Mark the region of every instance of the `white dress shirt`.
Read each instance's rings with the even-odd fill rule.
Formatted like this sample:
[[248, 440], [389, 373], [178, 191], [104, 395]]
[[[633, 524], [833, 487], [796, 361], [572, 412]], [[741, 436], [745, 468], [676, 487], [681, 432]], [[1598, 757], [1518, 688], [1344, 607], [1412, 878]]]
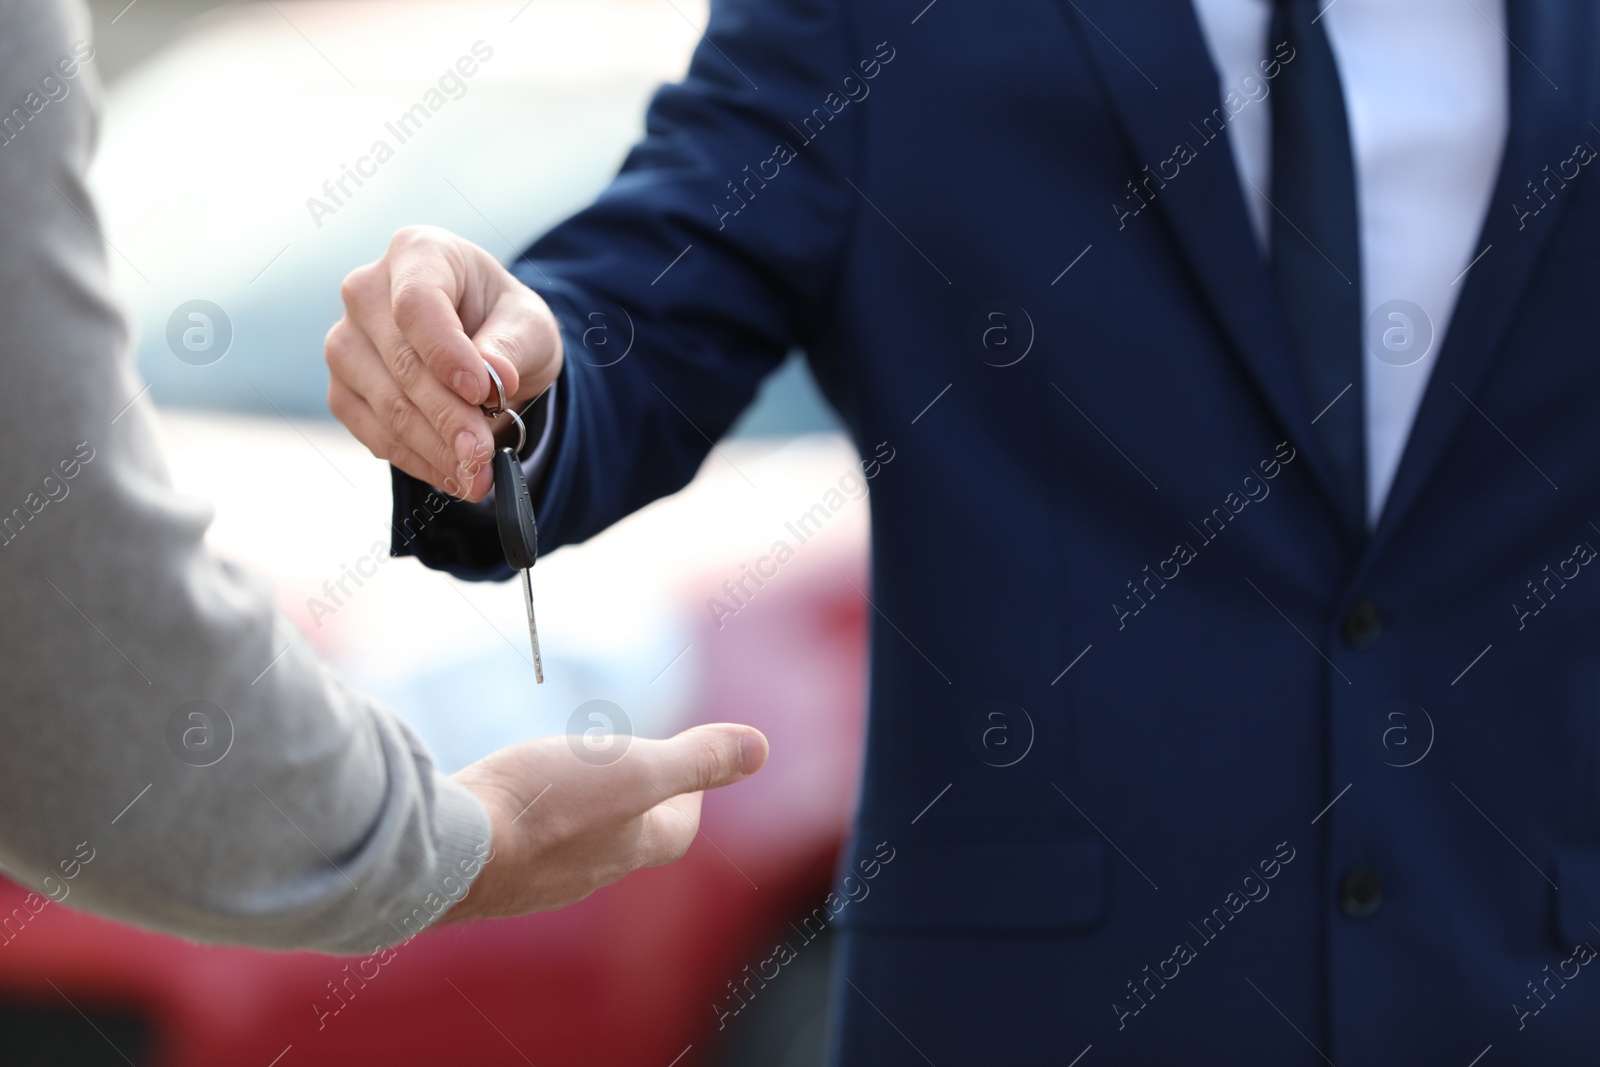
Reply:
[[[1358, 203], [1363, 316], [1366, 320], [1364, 367], [1369, 523], [1377, 523], [1462, 285], [1460, 276], [1482, 251], [1477, 245], [1502, 155], [1508, 124], [1507, 49], [1503, 0], [1331, 0], [1320, 18], [1339, 67], [1351, 131]], [[1273, 0], [1193, 0], [1224, 94], [1255, 97], [1228, 122], [1229, 138], [1250, 218], [1263, 253], [1267, 250], [1271, 187], [1271, 83], [1261, 75]]]

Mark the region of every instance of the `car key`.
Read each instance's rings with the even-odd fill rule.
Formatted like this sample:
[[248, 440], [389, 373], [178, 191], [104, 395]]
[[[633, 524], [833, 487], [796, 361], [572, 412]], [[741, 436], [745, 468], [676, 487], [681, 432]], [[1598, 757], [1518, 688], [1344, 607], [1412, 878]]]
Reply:
[[497, 449], [492, 459], [496, 520], [503, 553], [508, 565], [520, 573], [537, 685], [543, 682], [542, 663], [532, 598], [530, 571], [537, 559], [537, 528], [528, 488], [518, 455], [526, 442], [526, 427], [516, 412], [509, 409], [503, 384], [492, 366], [486, 363], [486, 369], [497, 394], [495, 407], [483, 406], [484, 415], [492, 419], [507, 413], [516, 424], [518, 431], [518, 446]]
[[492, 460], [495, 491], [495, 511], [501, 545], [508, 565], [519, 572], [524, 596], [536, 682], [543, 684], [542, 663], [531, 590], [531, 570], [537, 559], [537, 529], [529, 492], [520, 462], [514, 450], [508, 447], [497, 450]]

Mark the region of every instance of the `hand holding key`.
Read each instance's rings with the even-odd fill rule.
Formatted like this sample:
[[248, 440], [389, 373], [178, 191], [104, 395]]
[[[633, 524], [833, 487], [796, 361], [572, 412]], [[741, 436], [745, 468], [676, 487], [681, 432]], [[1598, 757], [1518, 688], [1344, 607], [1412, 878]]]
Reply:
[[559, 330], [547, 305], [485, 250], [437, 227], [408, 227], [397, 232], [383, 258], [350, 272], [341, 288], [346, 314], [327, 334], [324, 353], [330, 370], [329, 409], [377, 457], [457, 498], [480, 501], [493, 485], [489, 460], [495, 447], [479, 408], [496, 396], [484, 366], [493, 367], [507, 388], [506, 406], [520, 410], [558, 377], [563, 357]]

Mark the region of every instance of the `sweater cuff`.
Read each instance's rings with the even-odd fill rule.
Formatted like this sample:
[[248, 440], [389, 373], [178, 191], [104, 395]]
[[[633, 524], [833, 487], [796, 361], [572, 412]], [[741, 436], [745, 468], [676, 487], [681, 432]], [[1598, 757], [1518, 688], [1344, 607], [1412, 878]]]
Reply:
[[364, 929], [353, 932], [341, 942], [324, 946], [321, 950], [342, 956], [381, 953], [432, 926], [456, 903], [463, 899], [492, 853], [492, 831], [488, 813], [476, 796], [455, 781], [435, 772], [432, 784], [431, 831], [429, 838], [433, 854], [428, 873], [418, 877], [408, 892], [397, 895]]

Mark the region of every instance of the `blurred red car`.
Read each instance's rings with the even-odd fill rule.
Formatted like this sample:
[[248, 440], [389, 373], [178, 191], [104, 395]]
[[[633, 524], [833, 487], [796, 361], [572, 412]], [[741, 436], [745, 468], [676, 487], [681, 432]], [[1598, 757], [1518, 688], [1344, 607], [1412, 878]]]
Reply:
[[[743, 720], [763, 728], [772, 742], [772, 762], [754, 779], [706, 798], [701, 836], [681, 863], [638, 873], [561, 912], [430, 932], [384, 953], [353, 959], [200, 946], [100, 920], [51, 902], [34, 914], [21, 887], [0, 883], [0, 1064], [133, 1064], [163, 1067], [443, 1063], [569, 1065], [813, 1064], [820, 1061], [828, 945], [812, 923], [792, 926], [822, 905], [853, 797], [862, 716], [864, 603], [851, 584], [864, 586], [862, 560], [836, 557], [795, 562], [794, 582], [741, 611], [741, 627], [703, 636], [709, 649], [698, 720]], [[734, 998], [732, 991], [781, 939], [799, 954], [776, 978]]]

